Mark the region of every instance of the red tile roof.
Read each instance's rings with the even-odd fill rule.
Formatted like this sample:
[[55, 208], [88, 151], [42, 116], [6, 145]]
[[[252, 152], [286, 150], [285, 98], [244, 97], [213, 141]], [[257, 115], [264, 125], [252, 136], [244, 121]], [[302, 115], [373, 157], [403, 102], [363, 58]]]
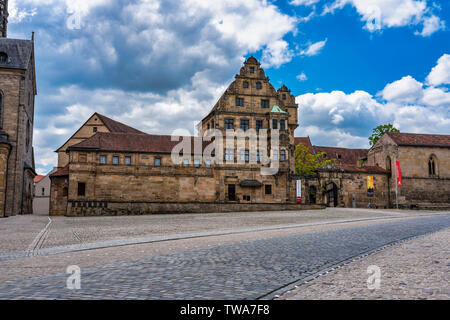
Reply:
[[432, 134], [426, 134], [404, 133], [398, 133], [390, 132], [386, 134], [397, 144], [403, 146], [425, 146], [446, 147], [450, 147], [450, 135]]
[[339, 164], [338, 167], [342, 170], [348, 172], [352, 172], [371, 173], [385, 173], [388, 172], [384, 169], [378, 166], [366, 166], [358, 167], [357, 165], [345, 164]]
[[111, 132], [125, 133], [129, 133], [142, 134], [145, 133], [129, 126], [109, 118], [103, 115], [97, 113], [97, 114], [100, 119]]
[[[182, 141], [180, 138], [179, 141], [172, 141], [170, 135], [133, 134], [129, 133], [106, 133], [98, 132], [93, 136], [83, 141], [68, 148], [68, 150], [93, 149], [103, 151], [130, 152], [161, 153], [171, 153], [174, 147]], [[191, 139], [191, 152], [194, 152], [194, 139], [202, 141], [202, 138], [196, 137], [186, 137]], [[202, 142], [202, 150], [212, 142], [207, 141]]]
[[69, 175], [69, 165], [67, 165], [63, 167], [54, 172], [55, 173], [50, 174], [50, 177], [65, 176]]
[[34, 183], [37, 183], [42, 180], [45, 176], [46, 175], [38, 175], [34, 177]]
[[336, 159], [339, 164], [357, 165], [359, 159], [368, 157], [367, 156], [368, 149], [354, 149], [334, 147], [318, 146], [313, 146], [316, 153], [323, 152], [325, 153], [328, 159]]
[[311, 142], [309, 137], [294, 137], [294, 142], [295, 146], [296, 146], [301, 143], [308, 147], [311, 153], [314, 153]]

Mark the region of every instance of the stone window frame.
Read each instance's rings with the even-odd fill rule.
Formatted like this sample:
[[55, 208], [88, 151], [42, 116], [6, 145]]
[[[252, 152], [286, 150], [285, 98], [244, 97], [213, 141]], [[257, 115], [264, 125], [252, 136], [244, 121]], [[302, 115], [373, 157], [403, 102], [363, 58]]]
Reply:
[[[240, 119], [240, 129], [244, 131], [248, 131], [246, 130], [250, 129], [250, 120], [248, 119]], [[246, 122], [246, 127], [245, 125]]]
[[[260, 119], [256, 119], [255, 122], [255, 127], [257, 131], [263, 129], [264, 125], [264, 120]], [[261, 125], [259, 126], [258, 127], [258, 123], [259, 121]]]
[[131, 156], [125, 156], [124, 159], [124, 164], [128, 166], [131, 166]]
[[243, 88], [249, 88], [249, 82], [247, 81], [243, 81]]
[[225, 124], [225, 129], [234, 129], [234, 119], [230, 118], [228, 118], [224, 120]]
[[201, 160], [199, 159], [194, 159], [194, 166], [195, 168], [199, 168], [201, 164]]
[[266, 109], [270, 107], [270, 100], [268, 99], [261, 99], [261, 108], [262, 108]]
[[258, 90], [262, 90], [262, 82], [258, 81], [255, 83], [256, 90], [257, 89]]
[[249, 69], [249, 73], [254, 74], [255, 72], [255, 67], [254, 66], [250, 66]]
[[190, 163], [190, 159], [185, 158], [185, 160], [184, 158], [182, 162], [183, 166], [184, 167], [189, 167]]
[[235, 102], [236, 106], [239, 107], [243, 107], [244, 105], [244, 98], [240, 97], [236, 97]]
[[95, 133], [99, 130], [98, 129], [95, 125], [93, 128], [93, 133]]
[[272, 129], [277, 130], [278, 130], [278, 119], [272, 119]]
[[234, 161], [234, 149], [225, 149], [224, 156], [224, 160], [227, 161]]
[[246, 150], [240, 150], [239, 155], [239, 161], [248, 162], [250, 161], [250, 153], [248, 149], [244, 149]]
[[[107, 155], [100, 155], [99, 157], [99, 161], [100, 165], [106, 165], [107, 163]], [[104, 162], [102, 162], [102, 159], [104, 159]]]
[[282, 131], [286, 130], [286, 120], [284, 119], [280, 119], [279, 122], [279, 126], [280, 130], [284, 130]]
[[205, 159], [205, 166], [207, 167], [211, 167], [211, 160], [209, 159]]
[[287, 153], [285, 149], [281, 149], [283, 150], [280, 150], [280, 161], [287, 161]]
[[438, 159], [435, 154], [431, 154], [428, 158], [428, 173], [429, 177], [438, 177], [439, 173], [438, 169], [439, 169], [438, 163]]
[[155, 157], [154, 160], [154, 166], [156, 167], [160, 167], [162, 163], [162, 158], [160, 157]]
[[[112, 160], [112, 165], [119, 165], [120, 163], [120, 157], [117, 155], [113, 155]], [[117, 159], [117, 163], [115, 163], [115, 159]]]
[[265, 190], [265, 195], [272, 195], [272, 185], [270, 184], [265, 184], [265, 188], [264, 192]]
[[86, 195], [86, 183], [84, 182], [78, 182], [77, 187], [77, 196], [80, 197], [85, 197]]

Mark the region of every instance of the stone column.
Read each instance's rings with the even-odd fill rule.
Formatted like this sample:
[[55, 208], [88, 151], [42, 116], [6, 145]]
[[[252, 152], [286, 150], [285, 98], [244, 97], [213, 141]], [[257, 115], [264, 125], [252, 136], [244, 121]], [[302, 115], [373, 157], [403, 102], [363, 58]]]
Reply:
[[5, 216], [6, 192], [7, 170], [9, 154], [11, 149], [11, 145], [8, 141], [8, 135], [1, 130], [0, 131], [0, 218]]

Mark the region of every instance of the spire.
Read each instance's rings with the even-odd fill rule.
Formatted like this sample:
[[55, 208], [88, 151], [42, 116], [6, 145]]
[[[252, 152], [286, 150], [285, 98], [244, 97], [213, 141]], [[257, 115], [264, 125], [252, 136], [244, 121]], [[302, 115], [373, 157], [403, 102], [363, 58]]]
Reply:
[[9, 13], [8, 12], [8, 0], [0, 0], [0, 38], [2, 37], [6, 38], [7, 36], [7, 26]]

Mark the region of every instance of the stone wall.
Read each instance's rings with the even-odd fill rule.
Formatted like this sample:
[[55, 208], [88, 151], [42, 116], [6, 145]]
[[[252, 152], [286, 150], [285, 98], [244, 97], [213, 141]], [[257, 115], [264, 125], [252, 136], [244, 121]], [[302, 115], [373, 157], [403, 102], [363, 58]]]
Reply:
[[1, 143], [0, 141], [0, 217], [4, 217], [5, 215], [6, 188], [7, 176], [7, 172], [8, 158], [10, 150], [10, 148], [9, 144]]

